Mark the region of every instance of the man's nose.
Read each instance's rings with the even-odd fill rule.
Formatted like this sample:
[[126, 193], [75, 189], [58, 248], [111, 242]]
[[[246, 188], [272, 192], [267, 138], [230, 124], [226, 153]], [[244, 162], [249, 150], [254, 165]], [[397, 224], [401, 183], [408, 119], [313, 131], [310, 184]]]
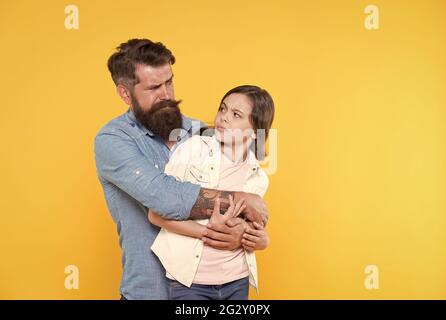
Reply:
[[169, 100], [170, 98], [169, 93], [168, 93], [166, 85], [164, 85], [159, 89], [161, 90], [160, 93], [159, 99], [162, 100]]

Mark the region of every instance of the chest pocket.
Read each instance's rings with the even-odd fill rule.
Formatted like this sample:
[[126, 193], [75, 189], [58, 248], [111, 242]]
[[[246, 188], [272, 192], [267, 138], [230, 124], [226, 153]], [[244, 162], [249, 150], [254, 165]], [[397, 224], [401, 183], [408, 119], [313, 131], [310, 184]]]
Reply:
[[193, 182], [200, 183], [209, 183], [210, 181], [210, 174], [205, 172], [197, 167], [193, 165], [192, 167], [191, 165], [189, 172], [191, 180], [193, 180]]

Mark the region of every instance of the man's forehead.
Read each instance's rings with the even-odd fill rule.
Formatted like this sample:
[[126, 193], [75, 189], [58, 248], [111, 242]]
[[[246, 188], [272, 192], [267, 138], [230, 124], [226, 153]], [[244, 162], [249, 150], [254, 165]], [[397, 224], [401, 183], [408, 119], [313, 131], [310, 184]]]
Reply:
[[155, 67], [147, 65], [137, 64], [135, 72], [136, 76], [140, 83], [145, 84], [161, 84], [163, 83], [172, 77], [172, 72], [171, 65], [167, 64], [160, 66]]

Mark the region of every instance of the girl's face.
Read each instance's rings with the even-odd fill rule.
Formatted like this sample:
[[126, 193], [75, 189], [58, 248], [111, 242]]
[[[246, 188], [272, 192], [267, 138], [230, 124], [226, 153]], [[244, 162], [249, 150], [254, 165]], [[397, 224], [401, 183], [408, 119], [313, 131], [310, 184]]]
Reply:
[[215, 133], [217, 140], [226, 144], [231, 143], [239, 144], [247, 141], [248, 145], [255, 137], [254, 129], [249, 119], [252, 111], [252, 107], [250, 99], [243, 94], [233, 93], [226, 97], [220, 106], [214, 122], [215, 126]]

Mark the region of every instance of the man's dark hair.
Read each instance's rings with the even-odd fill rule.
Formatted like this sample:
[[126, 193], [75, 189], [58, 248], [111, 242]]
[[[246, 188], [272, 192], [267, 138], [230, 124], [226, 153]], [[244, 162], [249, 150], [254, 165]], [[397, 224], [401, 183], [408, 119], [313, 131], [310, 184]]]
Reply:
[[116, 52], [112, 54], [108, 60], [107, 65], [115, 85], [124, 84], [130, 87], [130, 89], [139, 82], [135, 74], [136, 67], [138, 64], [156, 67], [162, 66], [168, 63], [172, 65], [175, 63], [175, 58], [170, 50], [160, 42], [153, 42], [147, 39], [132, 39], [119, 45]]

